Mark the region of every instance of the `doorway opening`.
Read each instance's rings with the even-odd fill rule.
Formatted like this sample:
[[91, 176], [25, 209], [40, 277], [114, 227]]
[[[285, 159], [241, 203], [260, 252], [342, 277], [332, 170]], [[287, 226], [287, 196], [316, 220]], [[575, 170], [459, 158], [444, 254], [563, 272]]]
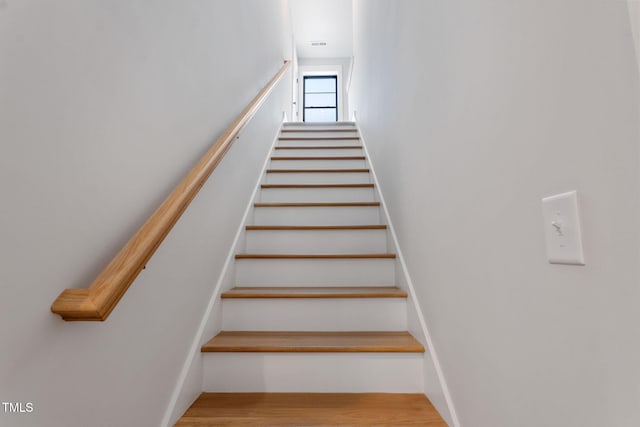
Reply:
[[303, 122], [338, 122], [338, 84], [336, 75], [311, 75], [303, 77]]

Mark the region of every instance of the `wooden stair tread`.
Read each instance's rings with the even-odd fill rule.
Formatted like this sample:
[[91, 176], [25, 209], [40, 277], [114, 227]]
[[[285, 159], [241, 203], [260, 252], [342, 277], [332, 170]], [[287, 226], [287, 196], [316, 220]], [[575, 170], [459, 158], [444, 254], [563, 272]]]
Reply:
[[308, 141], [319, 140], [358, 140], [361, 138], [357, 136], [353, 137], [284, 137], [280, 136], [278, 140], [285, 141], [299, 141], [297, 140], [303, 141], [310, 140]]
[[259, 207], [375, 207], [380, 206], [380, 202], [294, 202], [284, 202], [280, 203], [276, 202], [271, 202], [267, 203], [254, 203], [254, 207], [258, 208]]
[[383, 352], [424, 353], [424, 348], [409, 332], [403, 331], [392, 332], [384, 331], [345, 331], [331, 332], [305, 331], [301, 332], [279, 331], [222, 331], [202, 347], [202, 352], [361, 352]]
[[378, 253], [356, 254], [347, 253], [343, 254], [282, 254], [260, 253], [256, 254], [243, 253], [235, 255], [235, 259], [395, 259], [397, 254], [389, 253]]
[[278, 231], [289, 230], [298, 231], [321, 230], [386, 230], [388, 225], [321, 225], [299, 226], [275, 225], [252, 225], [244, 227], [248, 231]]
[[357, 183], [355, 184], [262, 184], [260, 188], [267, 189], [287, 189], [294, 188], [307, 189], [330, 188], [374, 188], [374, 184], [370, 183]]
[[367, 168], [360, 169], [267, 169], [265, 173], [368, 173], [371, 171]]
[[272, 156], [271, 160], [279, 161], [288, 160], [294, 161], [315, 160], [326, 160], [330, 161], [337, 160], [335, 161], [348, 160], [365, 160], [365, 156], [287, 156]]
[[348, 145], [330, 146], [316, 146], [306, 145], [304, 146], [276, 146], [275, 149], [278, 150], [302, 150], [325, 149], [361, 149], [364, 148], [360, 145], [346, 146]]
[[424, 394], [368, 393], [202, 393], [177, 423], [176, 427], [245, 426], [402, 426], [447, 427], [447, 425]]
[[407, 293], [399, 288], [392, 286], [373, 286], [337, 287], [333, 286], [329, 287], [306, 287], [235, 287], [221, 294], [221, 298], [330, 298], [407, 298]]

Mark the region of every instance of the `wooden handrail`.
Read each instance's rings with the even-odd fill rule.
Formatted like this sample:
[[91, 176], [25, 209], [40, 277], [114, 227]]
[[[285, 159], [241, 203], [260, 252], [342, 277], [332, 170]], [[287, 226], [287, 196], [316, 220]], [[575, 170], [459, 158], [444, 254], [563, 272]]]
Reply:
[[143, 225], [98, 276], [88, 289], [66, 289], [58, 297], [51, 306], [52, 311], [68, 321], [102, 321], [106, 319], [172, 228], [229, 149], [238, 134], [248, 123], [265, 101], [290, 65], [290, 61], [285, 61], [284, 65], [264, 88], [258, 94], [225, 131]]

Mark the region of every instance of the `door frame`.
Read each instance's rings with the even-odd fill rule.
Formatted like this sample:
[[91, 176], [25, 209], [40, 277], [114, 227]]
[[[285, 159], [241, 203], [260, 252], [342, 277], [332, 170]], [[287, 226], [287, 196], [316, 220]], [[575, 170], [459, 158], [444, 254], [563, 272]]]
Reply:
[[324, 75], [329, 76], [337, 76], [338, 95], [338, 100], [337, 104], [338, 108], [338, 122], [345, 120], [344, 115], [346, 103], [345, 102], [345, 94], [343, 84], [343, 80], [342, 65], [337, 64], [335, 65], [299, 65], [299, 70], [298, 77], [299, 81], [298, 88], [298, 116], [301, 120], [303, 116], [303, 95], [304, 97], [303, 86], [304, 76], [320, 76]]
[[306, 122], [306, 108], [318, 108], [316, 107], [306, 107], [306, 81], [309, 79], [333, 79], [335, 82], [335, 90], [336, 100], [335, 107], [327, 107], [330, 108], [335, 108], [336, 112], [335, 117], [335, 121], [338, 121], [341, 110], [339, 103], [341, 98], [339, 93], [338, 84], [338, 75], [328, 74], [330, 75], [307, 75], [303, 76], [303, 82], [302, 89], [303, 97], [302, 102], [303, 122]]

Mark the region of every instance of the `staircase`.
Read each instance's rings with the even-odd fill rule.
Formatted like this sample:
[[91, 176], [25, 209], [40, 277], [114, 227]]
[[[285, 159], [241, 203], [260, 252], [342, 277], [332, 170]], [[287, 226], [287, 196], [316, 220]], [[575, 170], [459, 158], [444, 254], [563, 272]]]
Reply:
[[284, 124], [249, 218], [242, 249], [235, 258], [235, 287], [222, 294], [222, 330], [202, 347], [204, 363], [203, 393], [176, 425], [395, 425], [403, 417], [401, 425], [446, 426], [423, 394], [424, 346], [407, 331], [407, 293], [396, 286], [396, 255], [389, 252], [388, 232], [358, 133], [353, 123], [345, 122], [330, 125]]

